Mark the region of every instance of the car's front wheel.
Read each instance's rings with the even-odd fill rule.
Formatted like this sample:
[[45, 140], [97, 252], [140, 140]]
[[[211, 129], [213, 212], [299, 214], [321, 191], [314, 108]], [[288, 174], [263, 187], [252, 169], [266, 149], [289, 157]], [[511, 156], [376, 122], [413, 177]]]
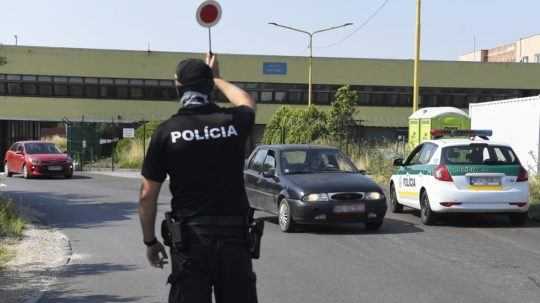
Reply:
[[427, 193], [423, 192], [421, 196], [421, 220], [423, 224], [428, 225], [432, 225], [435, 223], [436, 219], [436, 214], [432, 211]]
[[521, 226], [525, 225], [528, 219], [528, 212], [526, 212], [524, 213], [510, 214], [509, 216], [511, 224], [514, 226]]
[[282, 199], [279, 204], [278, 220], [280, 228], [283, 232], [293, 232], [294, 230], [295, 224], [292, 217], [290, 205], [286, 199]]
[[32, 176], [26, 165], [24, 165], [23, 168], [23, 177], [26, 179], [30, 179]]
[[390, 187], [390, 204], [392, 213], [402, 213], [403, 211], [403, 205], [402, 205], [398, 202], [397, 195], [394, 184], [392, 183]]
[[13, 173], [9, 171], [8, 163], [6, 162], [4, 166], [4, 172], [7, 177], [12, 177], [13, 175]]

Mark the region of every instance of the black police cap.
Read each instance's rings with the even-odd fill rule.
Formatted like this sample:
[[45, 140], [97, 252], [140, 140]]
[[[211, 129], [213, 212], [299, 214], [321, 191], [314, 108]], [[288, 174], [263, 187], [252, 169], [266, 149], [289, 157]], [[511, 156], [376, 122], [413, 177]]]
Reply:
[[181, 83], [181, 87], [182, 91], [191, 90], [206, 94], [210, 94], [214, 86], [213, 77], [213, 72], [211, 68], [203, 61], [199, 59], [187, 59], [180, 61], [177, 65], [176, 70], [176, 74], [177, 80]]

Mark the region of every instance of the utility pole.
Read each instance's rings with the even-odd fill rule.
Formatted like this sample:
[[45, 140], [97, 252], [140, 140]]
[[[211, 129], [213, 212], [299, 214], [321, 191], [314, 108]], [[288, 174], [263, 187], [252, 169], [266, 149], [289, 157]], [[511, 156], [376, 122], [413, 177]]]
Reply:
[[15, 46], [18, 46], [18, 35], [15, 34], [14, 36], [15, 42]]
[[416, 0], [416, 27], [415, 50], [414, 70], [413, 103], [413, 113], [417, 111], [419, 107], [419, 85], [420, 79], [419, 81], [420, 58], [421, 36], [421, 0]]

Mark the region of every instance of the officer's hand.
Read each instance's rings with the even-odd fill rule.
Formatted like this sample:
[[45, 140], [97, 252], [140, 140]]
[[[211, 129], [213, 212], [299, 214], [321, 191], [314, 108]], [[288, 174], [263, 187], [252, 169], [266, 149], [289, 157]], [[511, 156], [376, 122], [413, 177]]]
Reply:
[[206, 56], [206, 63], [213, 71], [214, 78], [218, 78], [220, 77], [219, 64], [217, 57], [217, 55], [213, 53], [207, 53]]
[[168, 257], [164, 246], [158, 241], [157, 243], [151, 246], [147, 247], [147, 258], [150, 264], [154, 267], [159, 268], [163, 268], [164, 264], [165, 264], [169, 263], [167, 261]]

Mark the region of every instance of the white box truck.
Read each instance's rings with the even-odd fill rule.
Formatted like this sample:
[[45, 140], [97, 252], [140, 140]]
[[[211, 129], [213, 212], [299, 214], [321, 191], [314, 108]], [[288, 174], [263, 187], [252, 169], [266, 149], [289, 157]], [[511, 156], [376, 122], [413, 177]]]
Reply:
[[537, 175], [540, 171], [540, 164], [538, 159], [540, 144], [540, 96], [532, 97], [512, 99], [472, 104], [469, 105], [469, 113], [471, 120], [471, 129], [490, 129], [494, 132], [490, 140], [499, 141], [510, 144], [513, 148], [523, 166], [529, 170], [530, 174]]

